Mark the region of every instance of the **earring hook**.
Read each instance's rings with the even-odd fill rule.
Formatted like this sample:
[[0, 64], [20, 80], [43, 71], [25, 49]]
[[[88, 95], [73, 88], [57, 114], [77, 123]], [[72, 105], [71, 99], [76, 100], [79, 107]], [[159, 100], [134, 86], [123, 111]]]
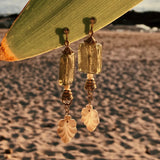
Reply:
[[93, 27], [96, 22], [97, 21], [95, 17], [91, 17], [90, 20], [90, 25], [89, 38], [84, 41], [85, 42], [89, 44], [95, 44], [96, 42], [96, 41], [93, 36], [94, 32], [93, 31]]
[[94, 31], [93, 33], [93, 27], [96, 22], [97, 21], [95, 17], [91, 17], [90, 19], [90, 23], [91, 27], [90, 32], [89, 31], [90, 36], [93, 36]]
[[69, 32], [69, 28], [65, 27], [67, 28], [64, 28], [64, 34], [66, 35], [65, 46], [68, 47], [69, 45], [68, 36]]

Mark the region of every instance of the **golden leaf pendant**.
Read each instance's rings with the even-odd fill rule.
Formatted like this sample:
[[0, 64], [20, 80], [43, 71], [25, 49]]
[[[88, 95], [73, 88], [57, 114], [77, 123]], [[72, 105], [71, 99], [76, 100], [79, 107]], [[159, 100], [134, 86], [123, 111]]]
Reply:
[[82, 109], [81, 115], [82, 115], [81, 121], [84, 122], [84, 123], [89, 131], [92, 132], [94, 131], [99, 123], [99, 118], [98, 113], [94, 108], [93, 110], [93, 106], [89, 104], [87, 105], [86, 106], [86, 107]]
[[60, 120], [58, 124], [58, 127], [57, 132], [59, 136], [60, 136], [62, 141], [65, 143], [67, 143], [71, 141], [71, 140], [75, 135], [77, 133], [76, 122], [73, 118], [72, 120], [70, 115], [67, 115], [63, 118], [65, 119]]

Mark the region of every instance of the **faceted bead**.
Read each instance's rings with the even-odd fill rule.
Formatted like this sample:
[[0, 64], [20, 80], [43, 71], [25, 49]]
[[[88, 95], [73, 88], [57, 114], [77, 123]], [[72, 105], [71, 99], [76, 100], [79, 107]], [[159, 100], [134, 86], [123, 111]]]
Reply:
[[90, 79], [87, 79], [86, 83], [85, 84], [85, 89], [88, 91], [93, 91], [96, 87], [96, 83], [94, 79], [94, 78]]
[[102, 45], [99, 43], [94, 43], [90, 44], [86, 42], [82, 43], [81, 43], [79, 47], [78, 54], [78, 63], [79, 71], [86, 73], [95, 74], [97, 74], [101, 72], [102, 68]]
[[69, 104], [67, 105], [71, 104], [71, 103], [73, 99], [72, 93], [70, 89], [68, 90], [64, 90], [63, 94], [62, 95], [62, 102], [65, 104]]
[[59, 85], [68, 85], [72, 83], [74, 78], [74, 74], [75, 62], [75, 58], [74, 53], [70, 53], [72, 54], [63, 54], [60, 59], [59, 75]]

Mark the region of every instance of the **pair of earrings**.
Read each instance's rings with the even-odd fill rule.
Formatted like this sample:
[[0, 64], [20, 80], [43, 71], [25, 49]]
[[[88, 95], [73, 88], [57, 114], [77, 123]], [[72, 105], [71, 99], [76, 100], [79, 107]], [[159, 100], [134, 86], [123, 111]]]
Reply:
[[[101, 44], [96, 42], [93, 36], [93, 26], [96, 22], [96, 21], [95, 17], [90, 19], [91, 28], [89, 32], [89, 36], [84, 42], [79, 45], [78, 56], [78, 70], [87, 74], [87, 78], [85, 86], [86, 91], [87, 89], [88, 99], [88, 103], [85, 108], [82, 109], [81, 116], [81, 120], [85, 125], [90, 132], [93, 132], [96, 128], [99, 123], [99, 119], [98, 112], [92, 107], [91, 102], [93, 98], [93, 92], [96, 87], [96, 84], [93, 75], [96, 74], [100, 73], [102, 68], [102, 46]], [[72, 93], [70, 88], [70, 84], [73, 82], [74, 76], [75, 61], [74, 54], [72, 50], [69, 46], [68, 36], [69, 32], [69, 28], [64, 28], [64, 32], [66, 36], [65, 46], [66, 46], [60, 59], [59, 78], [59, 84], [64, 86], [64, 91], [62, 95], [62, 103], [64, 104], [65, 108], [65, 115], [64, 119], [60, 120], [58, 124], [57, 134], [61, 137], [61, 139], [64, 143], [68, 143], [75, 135], [77, 132], [76, 124], [77, 126], [77, 124], [75, 120], [71, 118], [70, 113], [69, 115], [70, 106], [72, 102], [73, 98]]]

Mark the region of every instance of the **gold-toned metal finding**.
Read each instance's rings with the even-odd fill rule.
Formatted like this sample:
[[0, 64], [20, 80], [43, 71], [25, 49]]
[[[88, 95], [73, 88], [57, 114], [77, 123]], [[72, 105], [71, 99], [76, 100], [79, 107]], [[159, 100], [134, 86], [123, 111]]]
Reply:
[[68, 84], [69, 85], [64, 85], [64, 90], [69, 90], [70, 89], [70, 85]]
[[94, 90], [96, 87], [96, 83], [93, 77], [92, 79], [88, 79], [86, 80], [85, 89], [88, 91], [94, 91]]
[[93, 98], [93, 92], [96, 87], [96, 84], [94, 78], [91, 78], [86, 80], [85, 89], [87, 90], [88, 96], [88, 102], [90, 105]]
[[62, 103], [66, 105], [70, 105], [73, 99], [72, 93], [70, 88], [69, 90], [64, 90], [63, 94], [62, 95]]
[[99, 123], [99, 118], [98, 113], [94, 108], [93, 110], [93, 105], [92, 107], [91, 102], [93, 98], [93, 92], [96, 87], [96, 84], [92, 74], [88, 74], [87, 76], [87, 80], [85, 86], [86, 91], [87, 89], [88, 99], [88, 105], [84, 108], [82, 110], [81, 114], [82, 116], [81, 121], [84, 122], [84, 123], [89, 131], [92, 132], [94, 131]]
[[64, 29], [64, 34], [66, 35], [66, 39], [64, 44], [65, 46], [65, 50], [64, 48], [63, 54], [60, 59], [59, 78], [59, 83], [60, 85], [64, 85], [64, 90], [62, 96], [62, 102], [64, 105], [65, 112], [65, 116], [64, 119], [60, 120], [58, 124], [57, 134], [61, 137], [61, 140], [65, 143], [67, 143], [73, 138], [77, 131], [76, 125], [76, 121], [73, 119], [71, 119], [71, 117], [69, 114], [70, 106], [72, 102], [73, 98], [72, 93], [70, 88], [70, 84], [73, 82], [74, 76], [75, 61], [74, 54], [72, 50], [69, 46], [68, 36], [69, 32], [69, 29], [67, 28]]
[[87, 74], [87, 79], [91, 79], [95, 77], [94, 76], [93, 74]]
[[91, 27], [90, 31], [90, 35], [93, 36], [93, 27], [94, 25], [97, 21], [95, 17], [91, 17], [90, 20]]
[[69, 29], [67, 27], [63, 29], [64, 31], [65, 37], [66, 35], [65, 44], [64, 42], [65, 46], [66, 46], [64, 51], [62, 52], [65, 54], [72, 54], [73, 52], [71, 48], [69, 46], [68, 33], [69, 35]]
[[84, 41], [85, 42], [89, 44], [95, 44], [96, 42], [96, 41], [93, 36], [94, 32], [93, 31], [93, 27], [96, 22], [97, 21], [95, 17], [91, 17], [90, 19], [90, 23], [91, 29], [90, 27], [89, 36], [90, 34], [89, 38]]
[[97, 74], [101, 72], [102, 68], [102, 45], [95, 40], [93, 36], [94, 32], [93, 31], [93, 27], [96, 22], [96, 20], [93, 16], [90, 20], [90, 27], [89, 36], [84, 42], [79, 45], [78, 56], [78, 68], [80, 72], [83, 72], [87, 74], [87, 80], [85, 84], [85, 89], [87, 90], [88, 98], [88, 106], [87, 104], [86, 108], [83, 108], [81, 113], [82, 117], [81, 119], [84, 123], [89, 131], [91, 132], [94, 131], [99, 123], [99, 121], [98, 112], [92, 107], [91, 102], [93, 98], [93, 92], [96, 87], [96, 84], [94, 79], [93, 74]]
[[70, 106], [72, 102], [73, 98], [72, 94], [71, 89], [67, 89], [71, 87], [67, 85], [66, 85], [64, 91], [62, 95], [62, 102], [64, 105], [65, 112], [65, 116], [64, 119], [60, 120], [58, 124], [57, 134], [58, 132], [58, 134], [61, 138], [62, 142], [67, 143], [71, 141], [71, 138], [73, 138], [77, 131], [76, 125], [76, 121], [73, 119], [71, 119], [71, 116], [69, 114]]
[[69, 112], [70, 106], [72, 102], [73, 98], [71, 90], [70, 89], [68, 90], [64, 90], [63, 94], [62, 95], [62, 102], [65, 106], [65, 115], [69, 115]]
[[64, 30], [64, 34], [66, 35], [65, 46], [69, 46], [68, 36], [69, 32], [69, 30], [66, 26], [63, 30]]
[[75, 56], [72, 50], [69, 46], [68, 36], [69, 32], [69, 30], [70, 29], [66, 28], [65, 27], [64, 32], [66, 36], [65, 45], [66, 46], [63, 52], [63, 54], [60, 59], [59, 75], [59, 85], [63, 85], [65, 86], [70, 85], [73, 81], [74, 77], [75, 63]]
[[96, 20], [95, 18], [91, 18], [91, 28], [89, 32], [89, 36], [84, 42], [79, 45], [78, 54], [78, 68], [80, 72], [83, 72], [89, 74], [97, 74], [101, 72], [102, 68], [102, 45], [99, 43], [97, 43], [93, 36], [93, 26], [96, 22]]

